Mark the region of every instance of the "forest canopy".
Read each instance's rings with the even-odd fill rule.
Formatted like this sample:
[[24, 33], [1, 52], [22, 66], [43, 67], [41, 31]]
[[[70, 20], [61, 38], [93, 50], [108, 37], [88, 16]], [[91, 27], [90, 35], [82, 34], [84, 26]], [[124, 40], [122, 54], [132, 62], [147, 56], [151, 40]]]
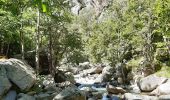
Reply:
[[[0, 52], [1, 56], [12, 57], [19, 57], [26, 60], [31, 60], [32, 65], [37, 68], [37, 72], [41, 71], [43, 59], [47, 58], [50, 71], [52, 74], [56, 66], [60, 66], [67, 63], [76, 64], [87, 61], [94, 63], [107, 63], [113, 65], [119, 63], [128, 62], [129, 66], [133, 67], [140, 58], [143, 61], [145, 66], [159, 64], [165, 64], [169, 67], [170, 53], [170, 5], [170, 0], [106, 0], [90, 3], [80, 0], [81, 2], [74, 2], [70, 0], [65, 1], [63, 0], [0, 0]], [[78, 3], [78, 7], [74, 5]]]

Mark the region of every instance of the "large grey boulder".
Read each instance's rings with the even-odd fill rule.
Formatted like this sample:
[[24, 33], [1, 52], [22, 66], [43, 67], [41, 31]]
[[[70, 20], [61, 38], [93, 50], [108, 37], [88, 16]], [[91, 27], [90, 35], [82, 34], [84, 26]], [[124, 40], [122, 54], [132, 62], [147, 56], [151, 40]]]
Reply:
[[150, 92], [157, 88], [158, 86], [164, 83], [167, 79], [168, 78], [159, 77], [155, 75], [152, 75], [148, 76], [144, 78], [143, 78], [139, 81], [139, 85], [138, 83], [140, 89], [142, 90], [140, 91]]
[[2, 62], [0, 62], [0, 100], [5, 92], [6, 93], [10, 88], [11, 86], [11, 84], [7, 77], [5, 68], [2, 66], [1, 65]]
[[31, 88], [34, 84], [36, 82], [36, 78], [34, 70], [29, 65], [22, 61], [17, 59], [7, 59], [9, 60], [5, 60], [0, 63], [0, 65], [4, 67], [6, 69], [7, 73], [8, 79], [14, 83], [16, 85], [22, 90], [27, 90]]
[[155, 89], [155, 90], [150, 93], [153, 95], [170, 95], [170, 78], [166, 83], [162, 84]]
[[27, 94], [21, 93], [19, 94], [18, 95], [17, 100], [36, 100], [34, 96], [29, 95]]
[[139, 94], [125, 93], [124, 98], [124, 100], [159, 100], [158, 97], [154, 96], [143, 95]]
[[8, 92], [3, 98], [3, 100], [16, 100], [17, 95], [16, 91], [12, 90]]
[[86, 97], [84, 93], [80, 91], [77, 87], [73, 86], [72, 87], [68, 87], [62, 91], [57, 95], [52, 99], [54, 100], [86, 100]]

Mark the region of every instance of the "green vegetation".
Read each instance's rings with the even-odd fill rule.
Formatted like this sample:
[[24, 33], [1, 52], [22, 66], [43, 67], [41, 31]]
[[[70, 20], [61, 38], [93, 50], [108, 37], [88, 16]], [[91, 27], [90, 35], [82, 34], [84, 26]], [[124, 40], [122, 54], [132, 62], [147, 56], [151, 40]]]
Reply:
[[157, 73], [156, 71], [156, 75], [163, 77], [165, 77], [170, 78], [170, 67], [168, 66], [162, 66], [161, 71], [160, 69]]
[[66, 63], [78, 64], [81, 62], [88, 61], [94, 63], [108, 63], [114, 66], [118, 63], [128, 62], [128, 67], [139, 67], [139, 63], [144, 62], [143, 66], [146, 67], [145, 65], [154, 65], [156, 59], [157, 60], [169, 67], [170, 45], [170, 38], [169, 40], [170, 32], [170, 0], [128, 0], [122, 1], [118, 0], [114, 0], [105, 7], [101, 7], [102, 10], [100, 12], [93, 9], [89, 10], [83, 8], [78, 15], [74, 15], [71, 11], [70, 3], [63, 0], [0, 0], [0, 54], [10, 57], [15, 57], [16, 54], [22, 54], [22, 59], [26, 59], [25, 55], [30, 51], [35, 51], [35, 56], [37, 72], [38, 74], [41, 69], [39, 59], [41, 59], [41, 51], [45, 51], [46, 55], [48, 59], [49, 71], [53, 74], [55, 70], [56, 66], [60, 66], [61, 64]]
[[143, 61], [144, 58], [142, 56], [141, 58], [133, 59], [132, 58], [129, 62], [128, 60], [127, 67], [128, 68], [139, 68], [140, 66], [140, 62]]

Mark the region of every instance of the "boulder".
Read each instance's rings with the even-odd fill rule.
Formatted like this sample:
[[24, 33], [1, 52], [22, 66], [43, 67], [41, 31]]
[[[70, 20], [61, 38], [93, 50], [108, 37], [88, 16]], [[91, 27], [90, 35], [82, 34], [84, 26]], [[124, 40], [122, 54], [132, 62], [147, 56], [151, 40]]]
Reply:
[[67, 76], [66, 75], [63, 71], [59, 70], [57, 70], [57, 72], [55, 74], [54, 79], [55, 83], [59, 83], [67, 81]]
[[111, 75], [113, 72], [113, 68], [111, 66], [107, 66], [103, 68], [102, 73], [102, 74], [106, 74]]
[[95, 83], [97, 83], [108, 82], [111, 78], [113, 72], [113, 68], [109, 66], [105, 66], [107, 67], [104, 67], [101, 74], [95, 79]]
[[96, 90], [90, 87], [83, 87], [79, 89], [86, 92], [96, 92]]
[[12, 90], [8, 92], [3, 98], [3, 100], [16, 100], [17, 95], [16, 91]]
[[155, 90], [150, 93], [152, 95], [170, 95], [170, 87], [169, 89], [170, 85], [170, 81], [169, 79], [166, 83], [162, 84], [155, 89]]
[[[39, 64], [40, 62], [39, 67], [39, 71], [40, 75], [46, 75], [50, 73], [49, 70], [49, 66], [48, 53], [47, 49], [41, 49], [39, 52], [39, 57], [40, 55], [39, 60]], [[33, 51], [29, 51], [25, 52], [24, 57], [26, 58], [24, 60], [32, 67], [35, 69], [36, 69], [36, 65], [35, 58], [36, 51], [34, 49]], [[20, 54], [16, 54], [18, 55], [14, 55], [13, 58], [20, 59], [22, 59], [22, 55]]]
[[48, 93], [57, 93], [61, 92], [62, 89], [58, 87], [54, 86], [50, 86], [52, 87], [49, 87], [45, 89], [47, 92]]
[[157, 76], [153, 74], [154, 75], [150, 75], [146, 77], [141, 79], [138, 84], [138, 85], [141, 90], [142, 91], [146, 92], [150, 92], [157, 88], [158, 86], [164, 83], [167, 79], [168, 78], [158, 77]]
[[154, 96], [143, 95], [139, 94], [125, 93], [124, 96], [124, 100], [158, 100], [158, 97]]
[[131, 85], [130, 88], [130, 93], [141, 93], [141, 92], [138, 86], [136, 85], [138, 84], [133, 84], [135, 85]]
[[[96, 90], [91, 87], [86, 86], [79, 89], [84, 92], [86, 96], [86, 98], [93, 98], [94, 100], [94, 96], [96, 98], [97, 97], [92, 94], [93, 93], [95, 92], [96, 94], [97, 90]], [[96, 100], [97, 99], [95, 99], [95, 100]]]
[[96, 67], [91, 68], [83, 71], [85, 72], [83, 73], [92, 74], [90, 75], [94, 74], [98, 74], [102, 73], [103, 67], [98, 66]]
[[106, 74], [101, 74], [94, 80], [96, 84], [97, 83], [100, 83], [105, 82], [106, 78]]
[[119, 85], [120, 84], [121, 84], [125, 83], [123, 82], [123, 78], [122, 77], [118, 77], [117, 81]]
[[1, 67], [2, 63], [1, 61], [0, 63], [0, 99], [3, 95], [3, 94], [7, 92], [10, 88], [12, 86], [10, 82], [7, 77], [5, 68], [2, 66]]
[[82, 62], [84, 63], [79, 63], [79, 67], [83, 68], [84, 69], [89, 69], [90, 67], [90, 62]]
[[68, 87], [66, 88], [53, 98], [53, 100], [86, 100], [86, 97], [84, 93], [80, 91], [77, 87], [73, 86], [72, 87]]
[[96, 100], [96, 98], [94, 97], [90, 98], [86, 99], [88, 100]]
[[170, 100], [170, 95], [161, 95], [160, 97], [159, 95], [159, 100]]
[[36, 100], [34, 96], [31, 96], [23, 93], [20, 93], [19, 95], [18, 93], [17, 100]]
[[[34, 96], [36, 100], [52, 100], [56, 95], [60, 93], [62, 89], [58, 87], [56, 87], [56, 86], [52, 84], [50, 84], [46, 85], [43, 89], [43, 91], [36, 92], [36, 95], [35, 93]], [[31, 95], [34, 95], [32, 93], [26, 93]]]
[[47, 91], [47, 92], [42, 93], [44, 92], [34, 95], [34, 96], [36, 100], [52, 100], [55, 96], [59, 94], [59, 91], [53, 93]]
[[51, 95], [47, 93], [40, 93], [34, 96], [36, 99], [37, 100], [50, 100], [54, 98], [52, 97], [51, 96]]
[[36, 81], [36, 76], [34, 70], [29, 65], [22, 61], [17, 59], [7, 59], [9, 60], [4, 60], [0, 65], [5, 67], [6, 71], [7, 71], [7, 75], [10, 81], [11, 81], [16, 85], [22, 90], [27, 90], [31, 88], [34, 84]]
[[115, 94], [119, 94], [119, 93], [123, 94], [127, 91], [122, 88], [120, 87], [115, 87], [111, 85], [107, 84], [106, 87], [108, 93]]
[[69, 81], [74, 84], [75, 83], [77, 82], [75, 81], [73, 73], [69, 72], [68, 72], [64, 74], [66, 75], [66, 80]]
[[57, 87], [56, 86], [56, 85], [54, 81], [54, 78], [50, 75], [46, 76], [44, 76], [44, 80], [42, 82], [43, 87], [44, 85], [44, 89], [48, 91], [49, 89]]
[[97, 91], [99, 92], [92, 92], [92, 96], [96, 98], [95, 100], [97, 99], [97, 100], [102, 98], [103, 92], [101, 91]]
[[102, 100], [120, 100], [120, 98], [118, 96], [114, 95], [104, 94], [102, 98]]

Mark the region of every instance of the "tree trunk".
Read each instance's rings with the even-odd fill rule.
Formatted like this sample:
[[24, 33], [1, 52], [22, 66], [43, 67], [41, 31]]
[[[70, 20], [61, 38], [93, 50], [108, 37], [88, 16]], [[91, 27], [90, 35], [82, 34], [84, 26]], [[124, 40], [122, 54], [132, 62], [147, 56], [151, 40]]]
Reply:
[[[24, 49], [24, 40], [23, 27], [23, 22], [21, 21], [20, 32], [20, 36], [21, 50], [22, 60], [24, 60], [25, 59], [24, 54], [25, 54]], [[21, 19], [22, 19], [23, 8], [21, 8]]]
[[35, 57], [36, 67], [36, 71], [38, 75], [39, 73], [39, 69], [40, 71], [39, 64], [39, 30], [40, 16], [40, 12], [38, 8], [37, 9], [37, 21], [36, 32], [35, 36], [36, 40], [36, 53]]
[[7, 44], [6, 56], [7, 58], [8, 56], [10, 43]]
[[52, 39], [51, 27], [48, 27], [49, 35], [49, 55], [48, 53], [49, 57], [49, 68], [50, 74], [54, 76], [55, 74], [56, 69], [54, 65], [54, 59], [53, 55], [54, 53], [53, 52]]
[[2, 40], [1, 45], [1, 49], [0, 54], [2, 54], [3, 56], [4, 48], [4, 42]]

